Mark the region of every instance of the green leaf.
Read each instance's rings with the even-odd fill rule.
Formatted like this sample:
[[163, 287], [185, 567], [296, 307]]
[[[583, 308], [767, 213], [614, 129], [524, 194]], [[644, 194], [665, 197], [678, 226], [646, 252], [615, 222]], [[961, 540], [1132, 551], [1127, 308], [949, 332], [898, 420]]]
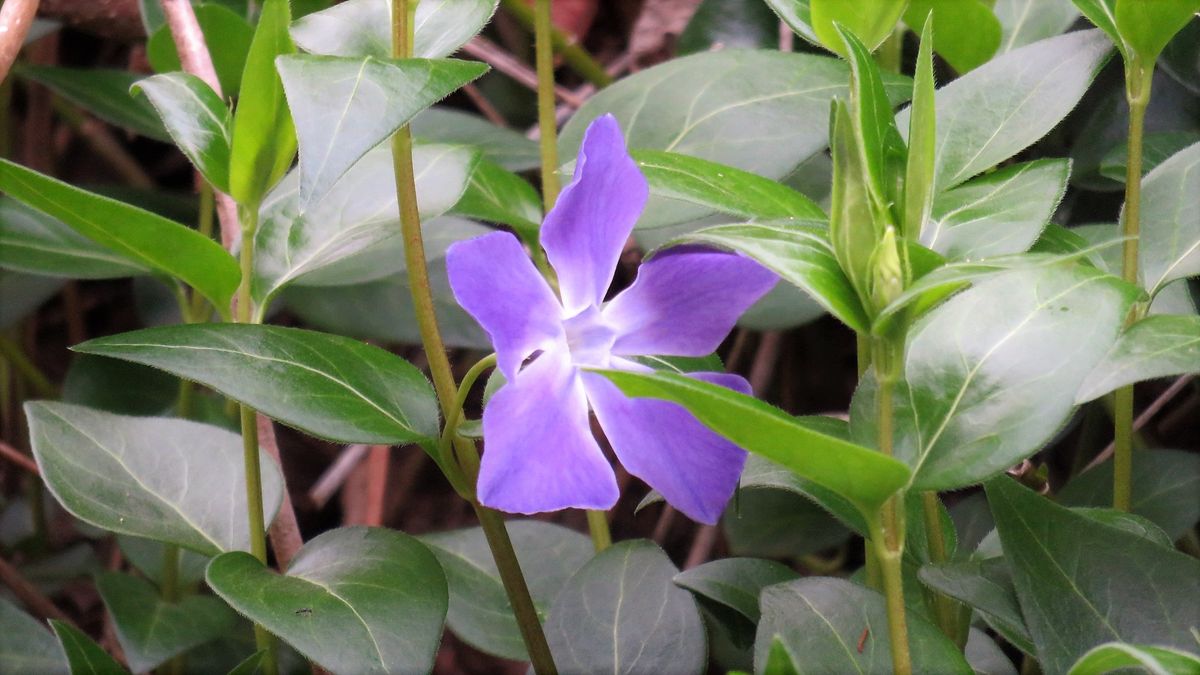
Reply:
[[10, 196], [65, 223], [79, 233], [117, 253], [127, 261], [175, 277], [191, 286], [211, 301], [219, 311], [226, 312], [240, 277], [237, 263], [218, 243], [182, 225], [136, 207], [88, 192], [0, 158], [0, 188]]
[[289, 643], [305, 656], [332, 672], [365, 673], [430, 672], [440, 640], [448, 603], [446, 580], [434, 555], [416, 539], [396, 531], [379, 528], [351, 527], [330, 530], [307, 542], [291, 562], [286, 575], [276, 574], [249, 554], [237, 551], [216, 557], [207, 570], [208, 585], [237, 611]]
[[831, 115], [831, 152], [833, 159], [833, 185], [831, 199], [829, 238], [837, 260], [862, 304], [866, 305], [871, 283], [871, 260], [876, 244], [883, 234], [884, 223], [876, 219], [876, 214], [873, 208], [869, 172], [850, 111], [843, 101], [835, 100]]
[[951, 259], [977, 259], [1027, 251], [1049, 222], [1065, 192], [1070, 171], [1070, 160], [1040, 159], [1029, 162], [1011, 165], [980, 177], [937, 195], [930, 218], [921, 234], [921, 243]]
[[1034, 42], [1056, 36], [1066, 31], [1080, 15], [1070, 0], [996, 0], [993, 11], [1002, 28], [1002, 37], [998, 52], [1002, 54]]
[[765, 587], [797, 579], [799, 575], [789, 567], [773, 561], [750, 558], [728, 558], [710, 562], [677, 574], [674, 578], [675, 584], [690, 591], [699, 597], [729, 607], [751, 622], [756, 623], [760, 620], [759, 597]]
[[978, 628], [971, 627], [968, 632], [967, 641], [964, 651], [964, 656], [975, 673], [983, 675], [1018, 675], [1018, 671], [1009, 657], [989, 634]]
[[[756, 455], [751, 455], [747, 460], [739, 486], [742, 491], [761, 489], [771, 489], [789, 492], [803, 497], [817, 504], [849, 528], [861, 534], [865, 533], [869, 530], [867, 522], [855, 506], [844, 498], [831, 490], [799, 476], [779, 464]], [[820, 424], [833, 418], [805, 417], [805, 423], [820, 430]], [[848, 437], [848, 428], [842, 433], [827, 431], [831, 435], [844, 438]], [[741, 506], [736, 504], [735, 511], [740, 510]]]
[[[1146, 133], [1143, 138], [1143, 147], [1142, 168], [1143, 176], [1167, 159], [1187, 147], [1200, 141], [1200, 133], [1193, 131], [1166, 131], [1154, 133]], [[1128, 145], [1123, 143], [1115, 146], [1101, 159], [1099, 167], [1100, 175], [1124, 183], [1126, 176], [1128, 153]]]
[[1162, 377], [1200, 372], [1200, 316], [1155, 315], [1138, 321], [1121, 334], [1108, 353], [1083, 382], [1076, 398], [1077, 403], [1087, 402], [1129, 384]]
[[178, 399], [180, 383], [178, 379], [161, 371], [128, 362], [80, 353], [72, 361], [63, 382], [61, 400], [65, 402], [113, 413], [138, 416], [171, 416]]
[[0, 668], [12, 675], [68, 675], [68, 666], [58, 642], [45, 625], [22, 611], [5, 599], [0, 598], [0, 625], [5, 627], [0, 633]]
[[[1134, 453], [1131, 487], [1132, 497], [1130, 512], [1148, 519], [1163, 529], [1171, 540], [1179, 539], [1200, 520], [1200, 502], [1194, 498], [1200, 488], [1200, 456], [1192, 453], [1176, 450], [1153, 449]], [[1113, 471], [1112, 462], [1106, 462], [1072, 478], [1058, 494], [1061, 503], [1068, 506], [1107, 506], [1112, 504]]]
[[[161, 588], [164, 568], [163, 561], [164, 550], [168, 545], [154, 540], [122, 534], [117, 536], [117, 542], [125, 559], [144, 576]], [[187, 549], [179, 549], [178, 582], [182, 587], [189, 587], [203, 580], [205, 570], [210, 558]]]
[[927, 18], [922, 28], [920, 45], [915, 68], [912, 103], [910, 109], [908, 136], [907, 162], [904, 179], [904, 191], [903, 216], [899, 234], [908, 239], [918, 239], [930, 215], [934, 196], [933, 188], [936, 159], [936, 127], [935, 86], [932, 57], [932, 18]]
[[67, 68], [51, 66], [22, 65], [15, 69], [18, 75], [48, 87], [56, 94], [85, 110], [108, 122], [147, 137], [163, 141], [171, 140], [154, 110], [147, 102], [133, 99], [128, 93], [131, 86], [141, 77], [137, 74], [121, 70]]
[[[742, 487], [722, 518], [722, 528], [731, 555], [779, 559], [795, 559], [837, 548], [848, 542], [853, 532], [826, 509], [800, 493], [785, 489]], [[858, 521], [863, 520], [856, 507], [842, 499]], [[779, 470], [784, 473], [791, 474], [783, 469]], [[747, 636], [746, 642], [753, 641]]]
[[813, 29], [812, 24], [810, 0], [765, 0], [767, 4], [779, 17], [785, 23], [798, 35], [814, 45], [820, 45], [820, 41]]
[[300, 209], [306, 210], [318, 203], [342, 176], [369, 150], [387, 139], [415, 114], [483, 74], [488, 68], [482, 63], [444, 59], [440, 60], [413, 59], [382, 61], [372, 57], [359, 58], [296, 55], [281, 57], [276, 61], [299, 138]]
[[435, 106], [421, 111], [409, 123], [414, 139], [434, 143], [465, 145], [480, 151], [485, 158], [499, 164], [509, 171], [522, 172], [540, 167], [539, 149], [536, 142], [511, 129], [497, 126], [480, 117], [453, 109]]
[[705, 228], [684, 236], [672, 243], [697, 243], [739, 252], [756, 260], [788, 282], [801, 289], [848, 326], [857, 331], [865, 331], [869, 321], [855, 292], [838, 263], [827, 237], [827, 230], [820, 226], [785, 223], [749, 223]]
[[1042, 667], [1051, 672], [1064, 672], [1086, 650], [1112, 640], [1185, 648], [1195, 645], [1189, 628], [1200, 624], [1200, 588], [1194, 582], [1200, 575], [1200, 561], [1123, 530], [1093, 520], [1055, 504], [1003, 476], [988, 483], [987, 492], [1006, 557], [1012, 569], [1015, 585]]
[[1124, 55], [1127, 47], [1119, 34], [1116, 24], [1115, 13], [1115, 7], [1117, 0], [1072, 0], [1081, 13], [1105, 33]]
[[[904, 14], [904, 22], [914, 28], [925, 23], [926, 18], [932, 13], [932, 36], [934, 49], [953, 68], [960, 73], [965, 73], [987, 62], [997, 51], [1001, 43], [1003, 29], [989, 3], [978, 0], [910, 0]], [[1042, 0], [1052, 2], [1056, 0]]]
[[[420, 537], [437, 558], [445, 572], [449, 589], [449, 607], [446, 624], [462, 640], [487, 653], [513, 660], [528, 660], [525, 646], [483, 531], [479, 526], [447, 532], [434, 533]], [[545, 613], [567, 580], [594, 555], [594, 547], [587, 536], [554, 524], [530, 520], [514, 520], [506, 524], [535, 604], [541, 614]]]
[[[1038, 140], [1053, 128], [1074, 108], [1109, 55], [1110, 47], [1102, 35], [1094, 31], [1079, 31], [1044, 40], [1006, 53], [939, 89], [937, 93], [937, 166], [935, 184], [938, 191], [949, 189], [1009, 158]], [[908, 109], [896, 116], [900, 129], [908, 128]]]
[[909, 0], [862, 0], [858, 2], [845, 2], [841, 0], [810, 0], [810, 18], [813, 31], [823, 46], [843, 56], [847, 56], [847, 50], [834, 25], [839, 23], [862, 41], [868, 50], [873, 51], [893, 32]]
[[1146, 175], [1143, 180], [1140, 219], [1139, 267], [1144, 287], [1153, 297], [1172, 281], [1200, 274], [1200, 200], [1195, 199], [1200, 192], [1200, 143], [1196, 143], [1172, 156]]
[[235, 112], [232, 136], [229, 178], [230, 194], [241, 205], [248, 208], [257, 208], [264, 195], [288, 169], [296, 152], [297, 143], [295, 126], [285, 98], [284, 88], [275, 64], [277, 56], [295, 53], [295, 48], [288, 33], [288, 26], [291, 20], [288, 0], [265, 0], [245, 64]]
[[[396, 272], [403, 260], [392, 155], [389, 146], [370, 151], [349, 170], [320, 203], [307, 209], [302, 207], [297, 172], [290, 173], [265, 200], [260, 211], [260, 223], [255, 240], [255, 266], [252, 293], [258, 304], [266, 305], [279, 290], [298, 280], [310, 285], [342, 285], [377, 279]], [[460, 201], [478, 157], [473, 151], [461, 147], [419, 145], [414, 148], [413, 159], [420, 215], [426, 222], [444, 213]], [[383, 249], [387, 242], [395, 243], [377, 264], [364, 264], [361, 256]]]
[[[254, 30], [244, 17], [219, 4], [206, 2], [194, 6], [195, 17], [209, 47], [214, 67], [223, 94], [230, 98], [239, 91], [248, 54], [254, 35]], [[168, 73], [181, 71], [182, 67], [170, 28], [164, 25], [151, 32], [146, 45], [147, 58], [157, 73]], [[158, 1], [148, 0], [157, 6]]]
[[204, 81], [193, 75], [179, 72], [153, 76], [138, 81], [133, 87], [132, 93], [143, 93], [154, 106], [175, 143], [212, 185], [222, 191], [228, 191], [232, 115], [223, 100]]
[[[316, 54], [341, 56], [391, 58], [391, 13], [389, 0], [350, 0], [297, 20], [292, 27], [292, 35], [297, 44], [306, 51]], [[490, 20], [499, 0], [423, 0], [416, 7], [413, 50], [415, 56], [422, 58], [439, 58], [451, 55], [478, 33]]]
[[[1087, 250], [1086, 259], [1100, 269], [1115, 276], [1121, 276], [1123, 236], [1120, 225], [1113, 223], [1096, 223], [1076, 226], [1068, 231], [1073, 237], [1077, 251]], [[1187, 280], [1177, 280], [1164, 285], [1150, 303], [1148, 314], [1152, 315], [1163, 314], [1188, 315], [1196, 314], [1197, 310], [1187, 286]], [[1078, 247], [1079, 240], [1083, 242], [1082, 247]]]
[[64, 223], [8, 197], [0, 197], [0, 267], [18, 272], [78, 279], [101, 279], [126, 277], [146, 273], [146, 268], [129, 262], [109, 249], [83, 236]]
[[710, 50], [714, 47], [728, 49], [776, 48], [779, 43], [779, 21], [769, 8], [758, 2], [744, 2], [740, 0], [703, 0], [692, 15], [683, 31], [679, 36], [675, 52], [677, 56]]
[[129, 675], [127, 671], [105, 651], [80, 630], [65, 622], [51, 619], [49, 623], [59, 641], [69, 663], [71, 675]]
[[919, 571], [920, 582], [936, 591], [955, 599], [974, 609], [999, 633], [1009, 642], [1027, 654], [1034, 654], [1036, 650], [1021, 610], [1008, 564], [1001, 558], [923, 565]]
[[156, 588], [147, 581], [130, 575], [110, 572], [97, 576], [96, 586], [110, 615], [127, 662], [134, 672], [148, 671], [191, 648], [222, 636], [234, 629], [237, 624], [237, 616], [221, 600], [201, 595], [190, 595], [175, 603], [166, 602], [160, 598]]
[[755, 398], [681, 375], [662, 372], [647, 374], [624, 371], [597, 371], [609, 379], [628, 396], [658, 398], [674, 402], [687, 408], [699, 421], [739, 446], [780, 464], [800, 475], [839, 494], [854, 503], [868, 517], [872, 517], [876, 509], [909, 479], [909, 472], [899, 461], [828, 434], [818, 425], [809, 425], [804, 418], [795, 418]]
[[239, 663], [226, 674], [228, 675], [257, 675], [263, 658], [267, 655], [265, 650], [254, 653]]
[[487, 158], [480, 158], [474, 165], [465, 191], [453, 210], [454, 214], [478, 220], [511, 226], [524, 239], [532, 245], [536, 245], [542, 216], [541, 199], [538, 193], [527, 181]]
[[420, 371], [398, 356], [349, 338], [293, 328], [242, 324], [162, 326], [91, 340], [73, 348], [80, 352], [104, 355], [153, 366], [206, 385], [277, 420], [318, 437], [343, 442], [400, 444], [436, 438], [438, 414], [431, 387]]
[[1151, 2], [1132, 0], [1116, 0], [1115, 5], [1115, 21], [1116, 27], [1127, 47], [1146, 64], [1152, 64], [1175, 34], [1179, 32], [1200, 10], [1200, 0], [1158, 0]]
[[1200, 658], [1194, 654], [1176, 649], [1145, 645], [1133, 645], [1121, 642], [1109, 642], [1093, 648], [1080, 657], [1068, 672], [1068, 675], [1101, 675], [1115, 671], [1123, 671], [1130, 668], [1156, 675], [1186, 675], [1200, 671]]
[[[770, 179], [781, 179], [828, 143], [827, 115], [831, 99], [846, 95], [848, 68], [835, 58], [764, 50], [728, 50], [698, 54], [671, 60], [622, 79], [591, 97], [567, 123], [560, 137], [560, 157], [574, 157], [589, 123], [606, 112], [618, 118], [630, 148], [658, 150], [693, 156], [737, 168]], [[912, 93], [909, 79], [891, 74], [883, 80], [891, 102], [896, 105]]]
[[[915, 326], [908, 341], [904, 385], [895, 388], [895, 456], [913, 468], [912, 488], [922, 490], [951, 490], [976, 483], [1008, 468], [1039, 450], [1071, 415], [1079, 385], [1115, 340], [1135, 293], [1131, 287], [1090, 267], [1068, 265], [1032, 267], [995, 274], [939, 306]], [[870, 378], [859, 387], [851, 407], [851, 430], [855, 439], [864, 444], [875, 438], [875, 384]]]
[[1197, 81], [1196, 74], [1200, 72], [1200, 21], [1193, 20], [1182, 29], [1171, 41], [1164, 50], [1158, 62], [1159, 66], [1176, 82], [1194, 94], [1200, 94], [1200, 81]]
[[671, 583], [678, 570], [658, 545], [646, 540], [631, 540], [618, 543], [599, 553], [568, 580], [555, 599], [545, 623], [544, 630], [557, 666], [565, 673], [611, 672], [615, 673], [648, 672], [700, 673], [704, 671], [707, 660], [706, 635], [700, 614], [691, 594]]
[[[85, 522], [110, 531], [144, 537], [179, 545], [207, 555], [249, 548], [242, 443], [238, 435], [213, 426], [179, 419], [130, 417], [116, 415], [69, 404], [44, 401], [25, 404], [34, 456], [49, 490], [68, 511]], [[260, 455], [263, 475], [263, 501], [268, 523], [278, 508], [282, 493], [282, 479], [274, 462], [268, 455]]]
[[[810, 577], [768, 587], [763, 591], [760, 603], [762, 614], [755, 642], [756, 672], [762, 673], [773, 641], [780, 640], [794, 664], [817, 664], [830, 672], [890, 673], [892, 661], [888, 644], [885, 599], [878, 593], [845, 580], [825, 577]], [[972, 673], [971, 669], [955, 645], [942, 634], [939, 629], [918, 615], [909, 613], [908, 626], [913, 672], [926, 673]], [[865, 628], [868, 632], [861, 651], [857, 648]]]
[[649, 184], [651, 193], [659, 197], [703, 206], [710, 210], [747, 219], [766, 220], [799, 219], [825, 220], [826, 215], [818, 205], [802, 194], [775, 181], [728, 166], [686, 155], [650, 150], [636, 150], [631, 153]]

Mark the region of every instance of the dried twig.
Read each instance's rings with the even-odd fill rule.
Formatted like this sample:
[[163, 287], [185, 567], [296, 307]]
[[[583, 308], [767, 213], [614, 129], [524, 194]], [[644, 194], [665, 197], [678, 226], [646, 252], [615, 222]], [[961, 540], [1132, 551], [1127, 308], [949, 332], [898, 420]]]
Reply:
[[388, 478], [388, 471], [390, 464], [390, 448], [386, 445], [372, 445], [368, 457], [366, 468], [367, 487], [366, 506], [363, 520], [365, 525], [378, 527], [383, 525], [384, 515], [384, 502], [387, 494]]
[[0, 10], [0, 81], [6, 79], [12, 65], [23, 46], [25, 38], [36, 15], [39, 4], [39, 0], [5, 0]]
[[[520, 84], [536, 92], [537, 83], [536, 73], [529, 67], [486, 38], [477, 36], [463, 46], [463, 51], [472, 56], [490, 65], [498, 71], [508, 76]], [[556, 98], [575, 108], [580, 107], [583, 103], [583, 99], [564, 87], [554, 86]]]
[[318, 510], [322, 509], [333, 495], [340, 489], [350, 474], [367, 455], [370, 447], [362, 444], [348, 445], [319, 478], [307, 494], [308, 500], [313, 507]]
[[[303, 544], [292, 501], [284, 479], [281, 504], [279, 510], [268, 531], [269, 536], [279, 569], [286, 570], [292, 558]], [[259, 413], [257, 420], [259, 444], [274, 460], [280, 472], [281, 477], [285, 476], [272, 421]]]
[[43, 618], [59, 620], [74, 626], [75, 624], [12, 565], [0, 556], [0, 579], [27, 608], [31, 610], [34, 614]]
[[690, 569], [706, 562], [709, 558], [718, 538], [719, 531], [716, 526], [708, 525], [700, 525], [697, 530], [690, 550], [682, 569]]
[[507, 127], [507, 122], [500, 112], [483, 94], [475, 84], [468, 84], [463, 86], [462, 91], [472, 102], [483, 115], [487, 119], [493, 124], [503, 127]]
[[[1135, 432], [1141, 429], [1164, 407], [1190, 383], [1195, 375], [1186, 375], [1179, 378], [1141, 413], [1134, 421], [1133, 428]], [[1083, 470], [1086, 471], [1108, 460], [1114, 454], [1115, 442], [1111, 443], [1088, 464]]]
[[36, 476], [40, 475], [39, 468], [34, 460], [24, 453], [3, 441], [0, 441], [0, 455], [12, 463], [32, 474]]

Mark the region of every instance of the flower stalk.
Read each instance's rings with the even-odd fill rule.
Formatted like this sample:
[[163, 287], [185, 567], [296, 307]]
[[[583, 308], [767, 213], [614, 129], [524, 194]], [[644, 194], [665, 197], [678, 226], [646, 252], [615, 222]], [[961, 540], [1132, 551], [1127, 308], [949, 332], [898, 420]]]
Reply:
[[[594, 57], [560, 30], [551, 26], [549, 36], [553, 52], [559, 54], [570, 67], [592, 84], [601, 88], [610, 84], [612, 80], [601, 64], [596, 61]], [[502, 0], [502, 4], [507, 12], [528, 28], [535, 27], [535, 17], [525, 0]]]

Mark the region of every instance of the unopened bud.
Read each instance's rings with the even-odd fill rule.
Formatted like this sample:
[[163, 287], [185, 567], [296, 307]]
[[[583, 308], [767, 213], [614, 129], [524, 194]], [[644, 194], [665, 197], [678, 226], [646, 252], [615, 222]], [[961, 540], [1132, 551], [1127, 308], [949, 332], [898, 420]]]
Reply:
[[894, 226], [888, 225], [871, 255], [871, 301], [876, 312], [880, 311], [900, 296], [904, 289], [904, 268], [898, 248]]

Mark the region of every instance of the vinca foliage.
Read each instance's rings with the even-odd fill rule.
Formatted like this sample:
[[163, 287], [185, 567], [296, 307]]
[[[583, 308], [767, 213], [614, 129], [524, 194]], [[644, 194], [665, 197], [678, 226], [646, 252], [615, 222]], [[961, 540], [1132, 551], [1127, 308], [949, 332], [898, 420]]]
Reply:
[[[1195, 422], [1200, 353], [1200, 0], [702, 0], [671, 59], [631, 51], [606, 73], [577, 37], [547, 25], [550, 0], [275, 0], [189, 4], [140, 0], [148, 74], [21, 63], [12, 71], [30, 116], [44, 86], [67, 113], [157, 142], [201, 193], [180, 213], [159, 190], [113, 190], [0, 156], [0, 408], [5, 468], [27, 473], [24, 494], [0, 503], [0, 553], [11, 596], [0, 597], [0, 673], [450, 673], [461, 645], [547, 673], [1200, 673], [1200, 429]], [[778, 356], [783, 336], [800, 336], [817, 370]], [[542, 115], [529, 136], [496, 121], [533, 119], [533, 102], [508, 76], [535, 90]], [[80, 293], [100, 299], [137, 298], [110, 316], [81, 309]], [[343, 524], [320, 514], [341, 480]], [[392, 527], [401, 509], [421, 514], [409, 533]], [[64, 314], [68, 330], [26, 352]], [[389, 452], [404, 458], [405, 480], [387, 474]], [[108, 130], [94, 146], [127, 153]], [[193, 42], [177, 29], [180, 11], [194, 22]], [[451, 528], [430, 513], [471, 514]], [[703, 525], [683, 541], [681, 520]]]

